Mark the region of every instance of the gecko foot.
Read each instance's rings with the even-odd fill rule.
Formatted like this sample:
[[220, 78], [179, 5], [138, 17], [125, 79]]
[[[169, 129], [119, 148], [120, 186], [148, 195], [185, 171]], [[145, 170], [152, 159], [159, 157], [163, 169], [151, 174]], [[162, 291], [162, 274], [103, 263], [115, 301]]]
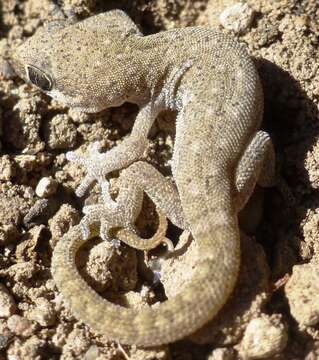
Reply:
[[119, 247], [121, 241], [122, 242], [136, 249], [147, 251], [156, 247], [159, 245], [164, 243], [170, 253], [174, 251], [174, 244], [165, 236], [167, 229], [167, 222], [166, 217], [158, 208], [157, 210], [159, 218], [159, 224], [157, 232], [149, 239], [144, 239], [138, 236], [131, 216], [131, 211], [127, 211], [127, 206], [124, 206], [112, 199], [109, 193], [109, 183], [105, 181], [101, 183], [102, 191], [102, 203], [85, 206], [82, 211], [85, 215], [81, 222], [82, 234], [85, 239], [98, 234], [103, 240], [110, 242], [115, 249]]
[[107, 166], [105, 166], [105, 162], [106, 154], [100, 152], [102, 146], [99, 142], [95, 142], [90, 144], [87, 151], [87, 154], [83, 155], [80, 155], [73, 151], [67, 152], [66, 155], [67, 160], [77, 163], [85, 167], [87, 174], [81, 182], [75, 192], [78, 197], [82, 197], [85, 193], [90, 185], [95, 181], [102, 183], [105, 179], [105, 175], [108, 173]]
[[126, 211], [124, 206], [113, 200], [110, 194], [110, 185], [108, 181], [105, 180], [100, 182], [101, 190], [101, 195], [102, 203], [84, 206], [83, 211], [85, 215], [81, 222], [82, 234], [85, 239], [89, 238], [93, 234], [98, 234], [102, 239], [111, 243], [116, 248], [118, 248], [120, 243], [118, 239], [115, 239], [111, 232], [112, 229], [117, 228], [125, 229], [134, 234], [136, 234], [134, 226], [128, 212]]
[[82, 231], [84, 238], [88, 238], [92, 233], [97, 234], [104, 240], [113, 241], [114, 237], [111, 236], [111, 228], [122, 228], [135, 233], [134, 225], [130, 223], [128, 219], [126, 219], [125, 215], [125, 211], [119, 206], [111, 206], [107, 203], [101, 203], [103, 204], [88, 205], [83, 208], [83, 212], [85, 215], [81, 222]]

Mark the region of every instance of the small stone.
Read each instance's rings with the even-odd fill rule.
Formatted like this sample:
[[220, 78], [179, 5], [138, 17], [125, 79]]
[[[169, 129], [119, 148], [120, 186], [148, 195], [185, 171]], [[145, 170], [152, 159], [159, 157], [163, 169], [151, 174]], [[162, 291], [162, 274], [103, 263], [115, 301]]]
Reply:
[[4, 181], [8, 181], [14, 176], [16, 172], [15, 170], [16, 170], [13, 162], [8, 155], [4, 155], [0, 157], [0, 180]]
[[127, 248], [119, 254], [118, 251], [113, 250], [105, 240], [93, 247], [89, 253], [84, 275], [89, 283], [98, 291], [101, 292], [111, 288], [119, 288], [123, 290], [132, 290], [136, 287], [137, 277], [137, 264], [136, 253], [133, 249]]
[[57, 242], [69, 229], [71, 227], [79, 223], [80, 219], [80, 215], [78, 211], [68, 204], [63, 204], [53, 217], [49, 221], [49, 226], [52, 236], [50, 242], [53, 248]]
[[67, 353], [69, 352], [73, 354], [73, 358], [77, 358], [79, 359], [83, 358], [83, 356], [87, 351], [91, 345], [91, 340], [89, 339], [87, 334], [84, 329], [75, 328], [68, 336], [66, 340], [65, 344], [63, 347], [63, 353]]
[[51, 121], [46, 124], [45, 133], [46, 140], [48, 145], [50, 149], [69, 149], [73, 148], [76, 144], [77, 136], [77, 131], [76, 127], [69, 116], [65, 114], [58, 114], [51, 119]]
[[18, 315], [12, 315], [8, 320], [7, 325], [10, 331], [19, 336], [27, 337], [32, 335], [34, 331], [34, 327], [31, 321], [26, 318], [23, 317]]
[[254, 12], [252, 8], [250, 8], [248, 4], [239, 2], [227, 8], [220, 14], [219, 20], [221, 24], [225, 29], [234, 31], [236, 33], [241, 33], [245, 31], [249, 27], [252, 22], [254, 16]]
[[3, 318], [7, 318], [11, 316], [15, 313], [16, 309], [16, 305], [14, 300], [4, 285], [0, 284], [0, 317]]
[[285, 292], [288, 299], [291, 314], [300, 325], [305, 326], [313, 326], [319, 323], [319, 265], [314, 263], [309, 263], [307, 264], [297, 265], [293, 267], [293, 272], [285, 287]]
[[51, 303], [46, 299], [42, 297], [36, 299], [35, 305], [34, 309], [32, 309], [29, 315], [30, 319], [35, 321], [44, 327], [53, 325], [55, 323], [56, 319], [56, 314], [54, 309]]
[[25, 233], [16, 248], [16, 257], [18, 262], [31, 261], [29, 260], [35, 259], [35, 253], [36, 253], [35, 249], [42, 236], [42, 233], [46, 227], [42, 224], [37, 226], [32, 227], [29, 231]]
[[[154, 348], [145, 349], [133, 347], [130, 350], [130, 354], [128, 355], [123, 348], [124, 347], [119, 347], [119, 349], [123, 356], [127, 359], [137, 359], [135, 360], [142, 359], [149, 360], [153, 359], [160, 360], [166, 360], [171, 359], [170, 352], [168, 346], [162, 345], [163, 346], [152, 347]], [[190, 359], [192, 358], [188, 358], [186, 359]]]
[[[57, 322], [56, 330], [51, 339], [51, 341], [52, 345], [58, 348], [62, 348], [65, 344], [66, 340], [66, 334], [68, 334], [70, 330], [69, 329], [68, 325], [62, 322]], [[61, 301], [62, 303], [62, 299], [61, 297]]]
[[235, 352], [233, 349], [229, 348], [217, 348], [212, 351], [207, 360], [235, 360]]
[[43, 359], [50, 359], [54, 358], [50, 356], [46, 347], [47, 344], [45, 340], [41, 339], [38, 335], [34, 335], [27, 339], [14, 339], [14, 346], [10, 346], [7, 351], [7, 360], [30, 359], [34, 360]]
[[83, 112], [79, 110], [72, 108], [71, 107], [68, 111], [68, 115], [72, 118], [73, 122], [78, 124], [85, 123], [90, 121], [90, 114], [88, 113]]
[[22, 214], [23, 212], [27, 211], [28, 205], [25, 199], [21, 196], [12, 195], [3, 193], [0, 192], [0, 224], [14, 224], [15, 226], [19, 226], [21, 222]]
[[51, 177], [45, 177], [41, 178], [36, 187], [35, 191], [38, 196], [42, 198], [46, 198], [56, 193], [57, 188], [58, 184], [56, 180]]
[[240, 345], [239, 354], [245, 359], [263, 359], [272, 357], [277, 354], [278, 354], [285, 348], [288, 339], [287, 330], [281, 321], [281, 317], [277, 315], [269, 316], [265, 315], [251, 320], [246, 329], [244, 336]]

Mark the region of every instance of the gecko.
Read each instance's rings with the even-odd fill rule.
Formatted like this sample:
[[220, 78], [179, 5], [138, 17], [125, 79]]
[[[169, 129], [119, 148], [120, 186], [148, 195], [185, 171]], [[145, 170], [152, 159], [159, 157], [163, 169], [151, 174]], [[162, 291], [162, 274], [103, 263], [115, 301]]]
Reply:
[[[275, 170], [275, 154], [270, 136], [260, 128], [263, 115], [263, 91], [256, 68], [245, 47], [231, 36], [213, 29], [198, 27], [174, 29], [144, 36], [134, 22], [122, 10], [112, 10], [77, 22], [69, 20], [52, 22], [44, 26], [13, 52], [11, 63], [17, 74], [26, 81], [67, 106], [91, 113], [130, 102], [138, 105], [139, 111], [130, 134], [109, 151], [103, 152], [95, 142], [83, 156], [75, 152], [67, 152], [67, 158], [84, 166], [87, 172], [76, 191], [77, 196], [83, 196], [91, 184], [96, 181], [101, 185], [103, 202], [84, 208], [85, 217], [80, 224], [70, 229], [57, 244], [52, 258], [52, 274], [57, 286], [76, 317], [111, 340], [146, 347], [170, 343], [188, 336], [216, 316], [229, 298], [235, 286], [240, 267], [240, 234], [238, 224], [238, 214], [250, 197], [256, 184], [265, 187], [273, 185]], [[164, 236], [163, 231], [148, 243], [134, 235], [133, 223], [140, 210], [143, 191], [147, 193], [161, 212], [160, 222], [164, 228], [163, 215], [176, 225], [190, 231], [196, 244], [198, 257], [193, 277], [177, 295], [153, 306], [146, 306], [140, 309], [127, 308], [114, 304], [99, 296], [81, 277], [75, 265], [75, 255], [80, 246], [97, 233], [93, 223], [100, 222], [100, 237], [108, 239], [112, 227], [118, 229], [117, 236], [135, 248], [145, 249], [159, 243], [159, 237]], [[158, 114], [165, 109], [176, 111], [176, 132], [171, 166], [173, 179], [165, 177], [143, 159], [148, 143], [148, 134]], [[106, 178], [111, 172], [122, 169], [119, 196], [114, 201], [110, 196]]]

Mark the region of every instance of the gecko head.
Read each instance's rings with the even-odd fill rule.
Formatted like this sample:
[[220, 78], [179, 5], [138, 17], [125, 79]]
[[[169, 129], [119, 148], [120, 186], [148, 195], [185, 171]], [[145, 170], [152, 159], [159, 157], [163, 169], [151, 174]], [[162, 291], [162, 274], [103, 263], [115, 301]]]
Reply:
[[[88, 29], [81, 22], [64, 27], [53, 32], [44, 26], [23, 44], [13, 51], [10, 62], [16, 73], [28, 83], [35, 86], [56, 100], [68, 106], [87, 112], [98, 112], [108, 107], [121, 105], [126, 100], [122, 95], [127, 93], [123, 80], [119, 81], [118, 76], [122, 67], [125, 75], [124, 63], [120, 56], [119, 45], [114, 43], [114, 39], [108, 39], [105, 33]], [[118, 71], [114, 71], [117, 64], [119, 67]]]

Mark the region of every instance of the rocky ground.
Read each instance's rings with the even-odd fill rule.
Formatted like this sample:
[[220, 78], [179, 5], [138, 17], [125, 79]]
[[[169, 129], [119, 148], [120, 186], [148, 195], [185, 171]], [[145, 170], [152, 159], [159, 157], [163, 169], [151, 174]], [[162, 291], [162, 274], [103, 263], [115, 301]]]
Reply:
[[[258, 188], [254, 201], [241, 217], [242, 227], [249, 236], [242, 235], [242, 269], [234, 294], [220, 314], [212, 321], [190, 338], [168, 346], [150, 350], [123, 347], [94, 332], [73, 317], [56, 288], [50, 273], [50, 259], [57, 240], [73, 225], [79, 222], [83, 205], [96, 201], [99, 190], [96, 185], [85, 199], [76, 198], [74, 191], [84, 173], [83, 169], [66, 161], [65, 152], [76, 149], [83, 153], [91, 141], [101, 141], [106, 151], [129, 134], [138, 109], [129, 104], [97, 114], [89, 115], [70, 110], [25, 84], [12, 73], [6, 62], [11, 50], [32, 34], [51, 14], [52, 2], [48, 0], [0, 0], [0, 135], [2, 152], [0, 158], [0, 359], [55, 359], [160, 360], [169, 359], [192, 360], [277, 359], [284, 360], [319, 359], [319, 129], [318, 115], [319, 75], [318, 67], [319, 29], [318, 23], [319, 3], [315, 0], [254, 0], [242, 2], [239, 7], [234, 0], [137, 0], [133, 1], [65, 0], [62, 4], [65, 10], [71, 9], [82, 18], [114, 8], [125, 9], [146, 35], [175, 27], [198, 25], [218, 28], [233, 35], [247, 44], [250, 54], [254, 57], [262, 80], [265, 96], [264, 128], [270, 133], [276, 148], [281, 185], [265, 192], [265, 201], [262, 213], [258, 210], [262, 193]], [[146, 280], [143, 255], [122, 245], [119, 252], [111, 252], [108, 244], [97, 239], [80, 251], [77, 263], [82, 275], [103, 296], [109, 297], [124, 292], [127, 303], [134, 307], [156, 300], [158, 291]], [[169, 174], [169, 165], [174, 139], [174, 114], [166, 113], [160, 116], [152, 131], [148, 160], [165, 174]], [[173, 264], [163, 264], [161, 280], [167, 296], [172, 296], [189, 275], [193, 252], [191, 244], [189, 250]], [[144, 236], [150, 235], [154, 225], [154, 209], [147, 199], [138, 224]], [[169, 235], [176, 243], [179, 236], [177, 229], [170, 227]], [[116, 193], [116, 178], [111, 183]]]

